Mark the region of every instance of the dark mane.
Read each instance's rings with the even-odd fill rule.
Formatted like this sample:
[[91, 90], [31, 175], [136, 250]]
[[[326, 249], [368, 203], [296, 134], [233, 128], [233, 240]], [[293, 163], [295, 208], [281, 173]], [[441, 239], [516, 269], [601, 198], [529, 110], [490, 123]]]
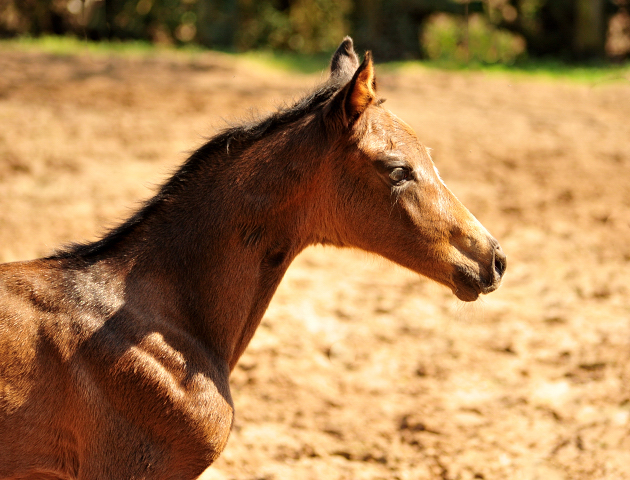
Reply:
[[263, 119], [243, 124], [226, 129], [211, 139], [210, 144], [215, 140], [220, 142], [225, 139], [229, 141], [248, 142], [255, 141], [261, 138], [270, 132], [287, 125], [298, 120], [314, 110], [328, 100], [339, 90], [340, 86], [337, 82], [327, 82], [317, 88], [299, 100], [293, 105], [280, 109]]
[[224, 129], [192, 153], [184, 163], [159, 189], [158, 193], [148, 200], [130, 217], [126, 221], [110, 230], [100, 240], [84, 243], [72, 243], [54, 252], [48, 259], [59, 259], [81, 257], [87, 260], [116, 245], [155, 211], [162, 202], [177, 192], [187, 179], [199, 171], [208, 160], [217, 154], [229, 152], [232, 147], [246, 146], [281, 128], [289, 125], [321, 107], [339, 91], [343, 84], [339, 79], [333, 77], [290, 106], [281, 108], [266, 117]]

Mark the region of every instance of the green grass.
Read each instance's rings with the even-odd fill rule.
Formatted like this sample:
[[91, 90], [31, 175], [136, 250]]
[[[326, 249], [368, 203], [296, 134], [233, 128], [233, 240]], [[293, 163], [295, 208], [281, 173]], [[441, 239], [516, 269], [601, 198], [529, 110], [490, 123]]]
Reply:
[[[163, 55], [184, 55], [195, 56], [208, 50], [194, 45], [188, 45], [181, 47], [156, 45], [145, 41], [108, 41], [98, 42], [80, 39], [68, 36], [44, 36], [39, 38], [23, 37], [7, 40], [0, 40], [0, 49], [8, 49], [28, 51], [37, 51], [57, 55], [71, 55], [84, 54], [108, 56], [153, 57]], [[327, 67], [332, 52], [314, 55], [302, 55], [294, 53], [265, 50], [237, 53], [221, 50], [219, 52], [237, 59], [242, 59], [267, 68], [309, 74], [322, 71]]]
[[385, 65], [385, 70], [392, 71], [401, 71], [419, 68], [464, 72], [481, 72], [489, 74], [508, 75], [513, 77], [532, 78], [537, 78], [545, 80], [557, 80], [584, 83], [613, 82], [617, 81], [630, 82], [630, 62], [619, 64], [610, 64], [602, 62], [587, 64], [572, 64], [553, 59], [531, 59], [511, 65], [498, 64], [492, 65], [471, 65], [439, 62], [423, 61], [393, 62]]
[[73, 55], [85, 53], [107, 56], [115, 55], [120, 56], [138, 56], [143, 57], [167, 54], [197, 54], [203, 52], [201, 48], [194, 46], [177, 47], [163, 46], [158, 46], [145, 41], [111, 41], [97, 42], [79, 39], [75, 37], [65, 36], [44, 36], [39, 38], [27, 37], [21, 37], [14, 39], [0, 41], [0, 48], [45, 52], [55, 55]]
[[[611, 64], [603, 62], [587, 64], [572, 64], [553, 59], [531, 59], [519, 62], [513, 65], [496, 64], [492, 65], [475, 64], [469, 65], [459, 63], [418, 60], [377, 63], [380, 70], [391, 73], [421, 69], [463, 72], [481, 72], [491, 74], [499, 74], [522, 77], [569, 81], [584, 83], [592, 83], [614, 81], [623, 81], [630, 82], [630, 61], [620, 64]], [[267, 51], [254, 51], [241, 54], [235, 54], [235, 56], [248, 59], [268, 67], [289, 71], [309, 74], [323, 71], [328, 65], [333, 52], [311, 55], [302, 55], [294, 53]]]
[[[382, 71], [392, 73], [422, 69], [464, 72], [479, 72], [520, 77], [588, 83], [613, 82], [617, 81], [630, 82], [630, 62], [618, 65], [602, 63], [577, 65], [565, 63], [558, 60], [527, 60], [513, 65], [469, 65], [453, 63], [422, 61], [411, 61], [380, 63], [379, 67]], [[157, 46], [148, 42], [132, 41], [93, 42], [70, 37], [45, 36], [40, 38], [25, 37], [0, 41], [0, 49], [17, 49], [44, 52], [57, 55], [72, 55], [84, 53], [95, 55], [112, 56], [151, 57], [169, 55], [194, 57], [203, 54], [204, 49], [196, 46], [175, 47]], [[243, 59], [268, 68], [283, 70], [288, 72], [309, 74], [321, 72], [327, 68], [332, 52], [313, 55], [307, 55], [267, 50], [242, 53], [221, 52], [237, 59]]]
[[288, 52], [281, 52], [269, 50], [260, 50], [236, 54], [233, 54], [237, 57], [244, 58], [267, 67], [298, 73], [310, 74], [320, 72], [326, 69], [328, 66], [333, 52], [321, 53], [313, 55], [305, 55]]

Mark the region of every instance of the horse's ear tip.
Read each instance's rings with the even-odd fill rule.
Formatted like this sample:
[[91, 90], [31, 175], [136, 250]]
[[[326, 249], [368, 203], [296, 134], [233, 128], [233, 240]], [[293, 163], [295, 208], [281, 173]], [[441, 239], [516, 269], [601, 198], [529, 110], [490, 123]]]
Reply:
[[347, 78], [349, 80], [356, 69], [360, 65], [356, 54], [354, 50], [353, 41], [350, 36], [346, 36], [341, 43], [333, 55], [331, 61], [331, 73], [334, 77], [341, 78]]
[[348, 55], [354, 52], [354, 47], [352, 38], [349, 36], [345, 36], [341, 43], [337, 49], [337, 52], [341, 53], [342, 51]]
[[361, 71], [370, 70], [368, 71], [373, 71], [374, 69], [374, 65], [373, 56], [371, 52], [372, 51], [366, 51], [364, 55], [363, 60], [360, 65], [358, 69]]

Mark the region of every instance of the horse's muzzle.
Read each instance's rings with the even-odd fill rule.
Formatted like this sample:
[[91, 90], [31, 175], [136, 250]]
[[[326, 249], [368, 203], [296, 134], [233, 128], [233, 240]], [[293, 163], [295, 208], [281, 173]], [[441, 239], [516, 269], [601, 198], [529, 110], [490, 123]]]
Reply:
[[500, 286], [502, 279], [507, 267], [507, 258], [505, 254], [498, 243], [495, 240], [491, 258], [490, 265], [477, 272], [465, 265], [457, 266], [454, 277], [454, 282], [456, 286], [452, 291], [461, 301], [474, 301], [478, 298], [480, 294], [487, 294], [492, 292]]

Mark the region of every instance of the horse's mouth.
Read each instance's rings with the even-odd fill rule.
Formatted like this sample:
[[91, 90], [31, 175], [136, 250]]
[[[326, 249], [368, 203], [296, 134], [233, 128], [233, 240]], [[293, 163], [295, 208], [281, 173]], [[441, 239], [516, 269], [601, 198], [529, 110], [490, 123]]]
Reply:
[[453, 288], [453, 292], [457, 297], [460, 300], [467, 302], [472, 302], [477, 300], [480, 294], [480, 292], [470, 286], [463, 286], [462, 285]]
[[480, 295], [490, 293], [498, 289], [501, 284], [501, 275], [493, 274], [491, 279], [485, 280], [477, 274], [472, 272], [464, 267], [459, 267], [456, 270], [451, 288], [454, 294], [462, 301], [471, 302], [477, 300]]

